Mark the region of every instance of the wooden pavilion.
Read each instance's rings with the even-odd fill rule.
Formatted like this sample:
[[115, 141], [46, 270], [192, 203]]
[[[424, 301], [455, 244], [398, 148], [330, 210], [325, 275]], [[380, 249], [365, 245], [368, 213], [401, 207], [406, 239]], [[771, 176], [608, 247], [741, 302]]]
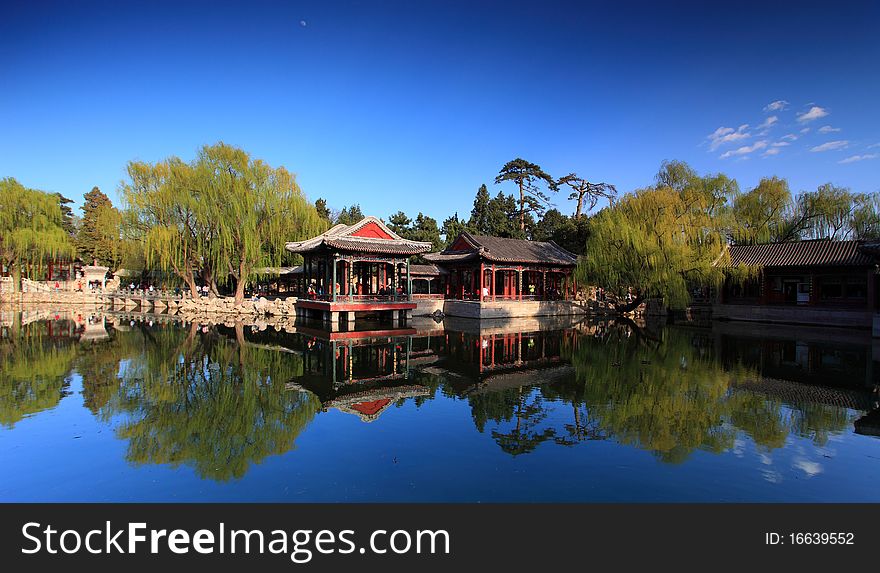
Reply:
[[508, 300], [572, 300], [576, 294], [576, 283], [573, 272], [577, 264], [577, 256], [564, 249], [552, 241], [544, 242], [476, 235], [464, 231], [442, 252], [425, 254], [424, 258], [445, 272], [445, 299], [453, 299], [483, 301]]
[[390, 313], [394, 321], [404, 318], [416, 307], [411, 295], [410, 257], [430, 251], [431, 243], [407, 240], [392, 231], [378, 218], [369, 216], [352, 225], [338, 224], [322, 234], [304, 241], [286, 243], [287, 251], [301, 254], [304, 258], [302, 274], [306, 292], [297, 301], [296, 306], [298, 315], [317, 315], [325, 321], [337, 324], [342, 315], [351, 325], [357, 313]]

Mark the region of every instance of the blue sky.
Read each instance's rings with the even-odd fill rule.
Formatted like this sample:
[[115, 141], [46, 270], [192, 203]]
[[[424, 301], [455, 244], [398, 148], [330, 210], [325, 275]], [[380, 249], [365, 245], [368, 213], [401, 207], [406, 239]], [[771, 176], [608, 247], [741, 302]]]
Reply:
[[[476, 188], [485, 181], [495, 194], [494, 176], [505, 161], [521, 155], [558, 177], [572, 171], [590, 179], [611, 182], [624, 192], [649, 184], [663, 159], [684, 159], [701, 172], [726, 172], [747, 189], [769, 174], [787, 178], [796, 192], [828, 181], [869, 193], [880, 188], [880, 2], [674, 3], [594, 2], [311, 2], [19, 2], [0, 6], [0, 176], [13, 176], [28, 186], [62, 193], [77, 201], [95, 184], [113, 196], [129, 159], [155, 161], [173, 154], [190, 160], [200, 145], [223, 140], [295, 172], [309, 198], [325, 197], [333, 208], [360, 202], [365, 212], [384, 217], [399, 208], [412, 215], [422, 210], [440, 220], [454, 212], [469, 213]], [[561, 193], [554, 201], [565, 213], [574, 209]]]

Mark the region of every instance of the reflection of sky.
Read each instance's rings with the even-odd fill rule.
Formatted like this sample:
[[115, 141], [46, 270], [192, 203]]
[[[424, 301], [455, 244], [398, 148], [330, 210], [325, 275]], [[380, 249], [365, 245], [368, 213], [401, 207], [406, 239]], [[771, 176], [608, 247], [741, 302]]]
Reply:
[[[553, 432], [526, 454], [511, 456], [500, 449], [497, 436], [515, 433], [517, 419], [488, 420], [482, 433], [474, 423], [474, 403], [464, 396], [439, 390], [418, 406], [413, 399], [401, 400], [368, 425], [356, 417], [333, 410], [317, 415], [297, 438], [293, 449], [252, 464], [241, 479], [223, 483], [197, 477], [190, 468], [148, 464], [133, 466], [124, 461], [127, 442], [113, 431], [124, 418], [94, 416], [84, 407], [80, 375], [71, 374], [71, 393], [53, 408], [22, 419], [12, 430], [0, 430], [0, 500], [94, 500], [419, 501], [880, 501], [875, 479], [880, 471], [879, 439], [854, 434], [851, 424], [829, 435], [824, 445], [806, 428], [801, 436], [790, 430], [782, 448], [759, 446], [746, 432], [737, 430], [720, 454], [697, 448], [671, 462], [660, 461], [659, 455], [640, 444], [609, 433], [582, 403], [577, 408], [581, 433], [575, 432], [574, 406], [566, 399], [547, 398], [556, 384], [523, 388], [525, 404], [541, 406], [538, 413], [520, 427], [534, 437]], [[777, 415], [790, 424], [794, 410], [785, 406]], [[731, 420], [723, 420], [717, 429], [736, 430]], [[846, 411], [849, 421], [861, 413]]]
[[[54, 409], [22, 420], [13, 431], [0, 431], [0, 458], [7, 461], [0, 470], [0, 500], [52, 499], [149, 500], [374, 500], [566, 501], [571, 500], [633, 501], [815, 501], [878, 500], [875, 477], [880, 469], [876, 439], [844, 432], [835, 441], [834, 448], [818, 447], [806, 437], [790, 436], [784, 447], [768, 451], [740, 433], [729, 450], [720, 454], [697, 450], [678, 464], [661, 463], [653, 453], [609, 439], [581, 441], [567, 447], [545, 440], [530, 453], [513, 457], [502, 452], [491, 435], [493, 430], [510, 431], [516, 420], [487, 423], [484, 433], [475, 429], [468, 400], [437, 393], [417, 408], [414, 400], [406, 400], [368, 425], [335, 410], [319, 415], [297, 439], [295, 449], [253, 465], [242, 479], [224, 483], [198, 479], [187, 467], [175, 469], [159, 465], [129, 466], [124, 460], [125, 444], [111, 429], [120, 420], [100, 421], [83, 408], [79, 375], [72, 376], [72, 393]], [[554, 429], [561, 435], [573, 423], [571, 403], [544, 399], [546, 415], [533, 430]], [[582, 407], [582, 424], [587, 422], [588, 411]]]
[[822, 465], [818, 462], [808, 460], [802, 457], [796, 457], [793, 462], [794, 467], [801, 470], [808, 478], [820, 474], [823, 470]]

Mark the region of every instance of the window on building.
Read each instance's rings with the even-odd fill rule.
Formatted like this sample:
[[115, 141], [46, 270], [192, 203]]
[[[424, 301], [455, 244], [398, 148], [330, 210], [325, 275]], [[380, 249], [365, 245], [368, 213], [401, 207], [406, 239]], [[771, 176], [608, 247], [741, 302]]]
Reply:
[[839, 299], [843, 297], [843, 282], [839, 279], [826, 279], [821, 282], [820, 291], [820, 300], [828, 300]]
[[846, 282], [846, 298], [851, 299], [865, 299], [867, 295], [867, 281], [851, 279]]

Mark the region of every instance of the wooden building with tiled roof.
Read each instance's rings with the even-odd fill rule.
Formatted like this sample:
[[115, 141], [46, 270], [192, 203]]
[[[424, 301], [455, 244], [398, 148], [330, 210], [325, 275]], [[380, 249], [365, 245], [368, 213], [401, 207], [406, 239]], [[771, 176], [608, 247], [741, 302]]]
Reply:
[[824, 239], [749, 245], [737, 245], [729, 247], [730, 260], [728, 265], [758, 267], [760, 271], [758, 278], [743, 285], [727, 284], [722, 293], [722, 301], [726, 303], [767, 304], [782, 304], [873, 309], [876, 289], [876, 269], [875, 256], [867, 251], [861, 241], [833, 241]]
[[404, 239], [387, 227], [380, 219], [369, 216], [352, 225], [338, 224], [322, 234], [306, 240], [286, 243], [286, 249], [291, 252], [301, 254], [304, 260], [302, 274], [306, 292], [297, 302], [297, 309], [318, 314], [332, 322], [338, 322], [341, 312], [351, 321], [355, 312], [410, 311], [416, 307], [411, 301], [410, 257], [430, 251], [431, 243]]
[[446, 273], [445, 294], [446, 299], [481, 300], [561, 300], [573, 298], [577, 289], [573, 275], [578, 257], [551, 241], [545, 242], [477, 235], [464, 231], [442, 252], [426, 254], [422, 256]]

